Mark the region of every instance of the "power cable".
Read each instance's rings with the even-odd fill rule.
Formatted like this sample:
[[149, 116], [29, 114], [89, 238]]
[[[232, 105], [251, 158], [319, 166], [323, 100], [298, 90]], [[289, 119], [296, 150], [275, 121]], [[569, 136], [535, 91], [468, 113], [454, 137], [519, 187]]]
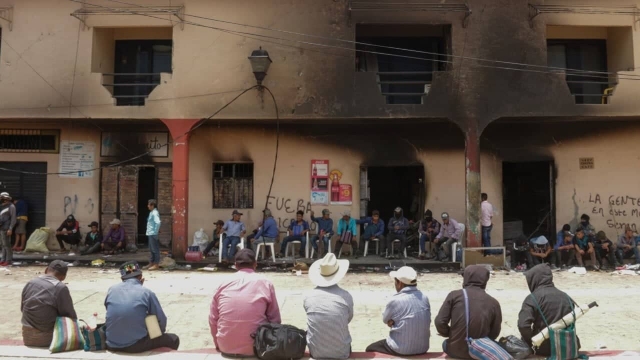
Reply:
[[[593, 71], [578, 69], [565, 68], [541, 65], [486, 59], [474, 57], [468, 57], [457, 55], [423, 51], [419, 50], [395, 47], [350, 40], [303, 33], [241, 23], [195, 15], [184, 13], [183, 16], [227, 24], [258, 29], [263, 30], [284, 33], [294, 35], [333, 41], [388, 49], [393, 50], [397, 50], [437, 56], [443, 56], [447, 57], [502, 64], [507, 65], [513, 65], [537, 68], [551, 69], [559, 71], [570, 72], [579, 72], [612, 75], [618, 75], [614, 72]], [[107, 1], [121, 4], [163, 12], [172, 13], [170, 10], [157, 8], [151, 6], [139, 5], [126, 2], [119, 0], [107, 0]], [[630, 74], [630, 76], [640, 77], [640, 75], [636, 75]], [[79, 2], [74, 0], [70, 1]]]

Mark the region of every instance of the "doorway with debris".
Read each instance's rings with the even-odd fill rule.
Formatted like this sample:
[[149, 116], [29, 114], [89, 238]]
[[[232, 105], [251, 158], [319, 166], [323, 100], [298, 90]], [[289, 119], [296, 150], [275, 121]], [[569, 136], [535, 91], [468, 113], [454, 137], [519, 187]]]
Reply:
[[545, 236], [551, 243], [555, 245], [555, 169], [553, 161], [537, 161], [533, 162], [503, 162], [503, 196], [504, 218], [504, 241], [508, 242], [518, 237], [521, 233], [528, 237]]

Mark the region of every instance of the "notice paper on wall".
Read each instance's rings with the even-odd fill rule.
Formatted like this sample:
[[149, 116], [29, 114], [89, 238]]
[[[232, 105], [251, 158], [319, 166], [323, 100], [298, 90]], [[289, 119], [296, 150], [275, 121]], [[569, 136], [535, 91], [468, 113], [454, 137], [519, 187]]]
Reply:
[[61, 141], [60, 150], [60, 159], [59, 176], [65, 178], [92, 178], [95, 173], [91, 170], [95, 168], [95, 156], [96, 146], [94, 142], [86, 141]]

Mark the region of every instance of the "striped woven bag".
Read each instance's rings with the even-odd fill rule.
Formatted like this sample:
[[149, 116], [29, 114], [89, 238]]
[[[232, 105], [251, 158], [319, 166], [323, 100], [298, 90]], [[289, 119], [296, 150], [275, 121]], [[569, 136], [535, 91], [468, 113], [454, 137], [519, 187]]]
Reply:
[[55, 322], [52, 341], [49, 349], [51, 353], [56, 353], [84, 349], [84, 340], [79, 327], [77, 321], [66, 317], [57, 317]]
[[469, 311], [468, 298], [466, 289], [463, 289], [463, 293], [465, 302], [466, 336], [469, 350], [469, 354], [473, 359], [480, 360], [514, 360], [510, 354], [495, 341], [487, 337], [476, 339], [471, 339], [468, 334], [469, 328]]

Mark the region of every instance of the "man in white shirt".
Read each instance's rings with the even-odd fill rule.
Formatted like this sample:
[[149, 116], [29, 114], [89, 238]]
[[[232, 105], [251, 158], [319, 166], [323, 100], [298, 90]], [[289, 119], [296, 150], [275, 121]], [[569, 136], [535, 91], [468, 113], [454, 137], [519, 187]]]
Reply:
[[491, 239], [492, 223], [492, 219], [494, 212], [492, 204], [488, 202], [488, 195], [485, 193], [481, 193], [481, 219], [482, 239], [483, 247], [491, 247]]

